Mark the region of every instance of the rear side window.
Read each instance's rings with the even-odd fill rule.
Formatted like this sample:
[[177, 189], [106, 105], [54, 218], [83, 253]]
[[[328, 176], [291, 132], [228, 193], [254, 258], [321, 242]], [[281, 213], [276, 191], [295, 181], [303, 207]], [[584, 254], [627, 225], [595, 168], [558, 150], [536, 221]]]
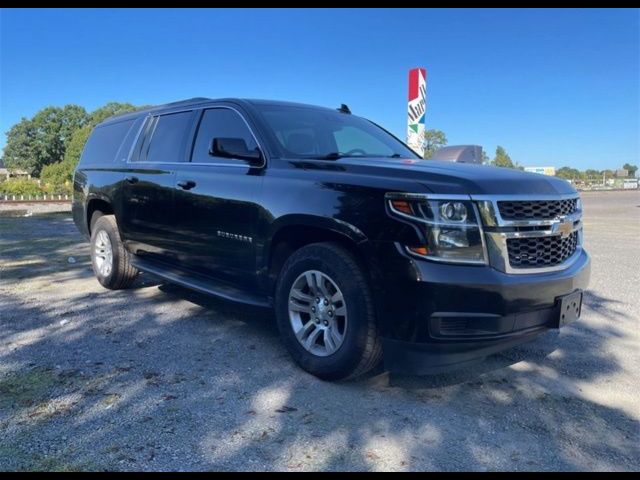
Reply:
[[192, 158], [192, 162], [197, 163], [205, 163], [238, 164], [238, 160], [213, 156], [209, 154], [212, 138], [239, 138], [244, 140], [249, 150], [253, 150], [258, 148], [256, 141], [242, 117], [233, 110], [225, 108], [208, 109], [204, 113], [198, 131], [194, 147]]
[[181, 162], [185, 161], [185, 150], [187, 138], [191, 123], [193, 111], [158, 116], [155, 120], [152, 126], [153, 130], [150, 134], [150, 141], [143, 146], [142, 159], [150, 162], [167, 163]]
[[112, 163], [117, 159], [116, 155], [120, 152], [125, 139], [133, 126], [135, 119], [131, 119], [120, 122], [96, 127], [90, 136], [85, 146], [81, 159], [81, 163], [86, 164], [97, 164]]
[[116, 155], [116, 160], [124, 162], [128, 160], [132, 150], [134, 142], [137, 137], [145, 117], [139, 117], [133, 122], [126, 135]]

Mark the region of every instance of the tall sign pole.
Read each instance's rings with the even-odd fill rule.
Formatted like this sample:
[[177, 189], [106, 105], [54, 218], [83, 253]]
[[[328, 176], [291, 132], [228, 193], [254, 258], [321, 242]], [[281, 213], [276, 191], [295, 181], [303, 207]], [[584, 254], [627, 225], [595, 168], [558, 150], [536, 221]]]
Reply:
[[408, 115], [407, 140], [407, 145], [423, 158], [424, 155], [424, 142], [426, 103], [426, 69], [422, 68], [415, 68], [410, 70], [409, 75]]

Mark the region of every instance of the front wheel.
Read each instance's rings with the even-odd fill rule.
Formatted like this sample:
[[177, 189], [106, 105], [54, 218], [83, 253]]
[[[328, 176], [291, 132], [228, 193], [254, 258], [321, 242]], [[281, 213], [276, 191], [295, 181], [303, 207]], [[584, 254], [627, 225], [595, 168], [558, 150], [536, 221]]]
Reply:
[[91, 254], [93, 270], [100, 284], [109, 289], [125, 289], [130, 287], [138, 274], [138, 270], [130, 264], [130, 254], [125, 249], [120, 237], [114, 215], [103, 215], [92, 222], [91, 243]]
[[319, 243], [304, 247], [297, 251], [287, 260], [279, 277], [276, 289], [276, 314], [281, 335], [286, 346], [295, 361], [305, 370], [323, 379], [336, 380], [359, 376], [374, 368], [381, 359], [381, 347], [376, 325], [375, 313], [368, 279], [357, 259], [345, 248], [333, 243]]

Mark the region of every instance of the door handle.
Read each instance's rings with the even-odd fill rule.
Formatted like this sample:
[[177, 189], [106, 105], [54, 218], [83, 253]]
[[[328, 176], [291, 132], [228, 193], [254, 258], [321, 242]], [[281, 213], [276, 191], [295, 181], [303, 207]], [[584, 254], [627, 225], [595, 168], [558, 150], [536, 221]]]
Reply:
[[138, 182], [139, 181], [138, 177], [132, 176], [127, 176], [129, 177], [125, 177], [125, 181], [126, 181], [131, 184], [134, 184]]
[[189, 190], [195, 187], [196, 186], [196, 182], [191, 180], [185, 180], [177, 183], [178, 187], [182, 188], [184, 190]]

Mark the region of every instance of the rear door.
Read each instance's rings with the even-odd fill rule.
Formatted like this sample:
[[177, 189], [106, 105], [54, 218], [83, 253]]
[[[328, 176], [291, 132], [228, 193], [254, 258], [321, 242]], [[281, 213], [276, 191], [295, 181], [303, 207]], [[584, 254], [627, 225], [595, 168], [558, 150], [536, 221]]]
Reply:
[[174, 202], [176, 175], [177, 168], [187, 160], [187, 139], [193, 126], [194, 111], [182, 111], [148, 117], [143, 134], [128, 164], [123, 183], [122, 215], [124, 219], [121, 225], [123, 239], [132, 252], [174, 264], [177, 259], [175, 244], [174, 223]]
[[210, 154], [210, 146], [213, 138], [235, 138], [244, 140], [249, 149], [259, 148], [258, 142], [244, 118], [237, 110], [227, 107], [216, 107], [201, 111], [198, 128], [193, 141], [191, 162], [179, 165], [177, 173], [175, 205], [175, 229], [181, 265], [187, 269], [247, 288], [256, 284], [256, 227], [262, 211], [259, 202], [263, 177], [263, 168], [249, 165], [246, 160], [216, 157]]

